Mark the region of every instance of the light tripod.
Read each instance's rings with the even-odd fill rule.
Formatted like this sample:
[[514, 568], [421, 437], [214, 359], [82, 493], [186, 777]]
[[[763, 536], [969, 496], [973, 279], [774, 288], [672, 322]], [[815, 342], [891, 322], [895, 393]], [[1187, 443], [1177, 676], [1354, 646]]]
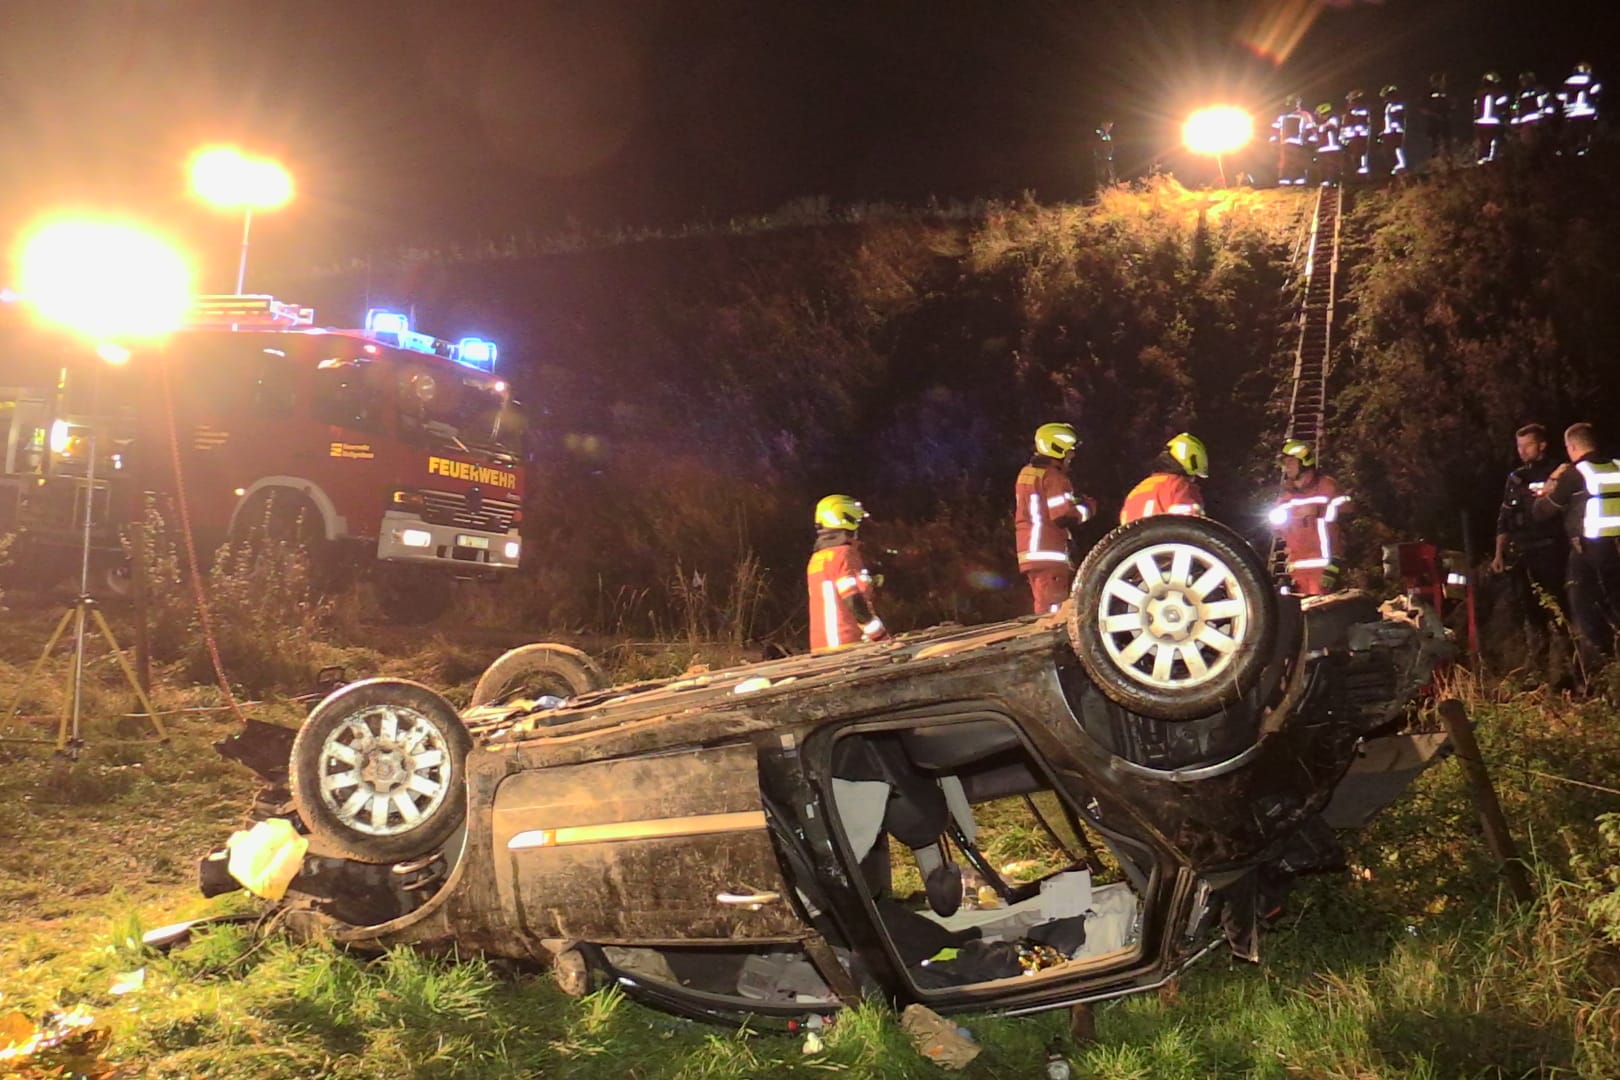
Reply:
[[[96, 369], [87, 448], [83, 529], [81, 535], [79, 588], [77, 597], [62, 615], [35, 664], [20, 686], [9, 713], [15, 719], [27, 689], [43, 669], [71, 621], [73, 625], [73, 649], [69, 691], [64, 701], [54, 745], [57, 754], [76, 760], [84, 745], [81, 735], [81, 720], [83, 708], [83, 680], [89, 623], [92, 619], [161, 740], [167, 740], [168, 734], [94, 598], [90, 594], [90, 569], [94, 514], [98, 431], [103, 422], [98, 413], [102, 374], [99, 365]], [[4, 739], [11, 742], [46, 742], [42, 739]]]

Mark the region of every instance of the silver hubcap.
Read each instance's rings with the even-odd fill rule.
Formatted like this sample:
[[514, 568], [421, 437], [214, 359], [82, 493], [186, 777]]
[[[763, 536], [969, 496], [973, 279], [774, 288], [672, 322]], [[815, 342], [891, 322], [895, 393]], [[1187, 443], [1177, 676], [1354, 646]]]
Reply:
[[1098, 614], [1104, 647], [1117, 667], [1134, 680], [1157, 690], [1190, 689], [1217, 678], [1231, 667], [1247, 637], [1249, 602], [1230, 566], [1203, 548], [1183, 543], [1167, 543], [1150, 547], [1118, 565], [1107, 577]]
[[429, 717], [414, 709], [397, 705], [367, 706], [350, 715], [328, 735], [322, 748], [320, 791], [323, 802], [346, 827], [374, 836], [393, 836], [411, 831], [442, 804], [454, 782], [453, 765], [444, 733]]

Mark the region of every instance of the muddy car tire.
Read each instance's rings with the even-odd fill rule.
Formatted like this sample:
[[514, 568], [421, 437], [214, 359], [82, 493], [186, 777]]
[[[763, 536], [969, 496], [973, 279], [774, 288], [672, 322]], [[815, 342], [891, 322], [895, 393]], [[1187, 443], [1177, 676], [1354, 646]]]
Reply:
[[607, 678], [586, 653], [568, 646], [551, 643], [535, 643], [509, 650], [492, 663], [478, 681], [471, 696], [470, 707], [480, 706], [518, 695], [530, 698], [545, 695], [567, 698], [609, 686]]
[[429, 687], [402, 679], [376, 678], [351, 684], [326, 697], [310, 714], [293, 742], [290, 772], [292, 792], [301, 818], [330, 853], [364, 862], [391, 863], [428, 854], [446, 842], [466, 815], [465, 761], [472, 739], [453, 706]]
[[1259, 681], [1270, 658], [1278, 627], [1276, 597], [1267, 571], [1254, 549], [1233, 530], [1204, 518], [1165, 515], [1144, 519], [1114, 530], [1088, 554], [1076, 577], [1068, 626], [1070, 640], [1093, 682], [1108, 698], [1135, 713], [1159, 720], [1186, 720], [1210, 715], [1240, 700]]

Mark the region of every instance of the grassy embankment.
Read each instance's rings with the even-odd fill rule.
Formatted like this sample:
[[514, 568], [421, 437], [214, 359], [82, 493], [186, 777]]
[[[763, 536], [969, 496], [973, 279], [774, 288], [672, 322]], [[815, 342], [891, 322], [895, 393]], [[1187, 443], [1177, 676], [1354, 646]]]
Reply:
[[[0, 1013], [82, 1007], [108, 1038], [89, 1068], [152, 1077], [460, 1076], [751, 1077], [786, 1075], [927, 1076], [936, 1070], [909, 1047], [890, 1013], [872, 1005], [839, 1020], [821, 1054], [804, 1057], [795, 1039], [738, 1034], [674, 1021], [606, 993], [576, 1002], [554, 990], [546, 976], [485, 963], [433, 961], [404, 951], [369, 962], [320, 945], [253, 939], [250, 927], [222, 927], [163, 957], [139, 948], [141, 929], [207, 913], [255, 909], [244, 893], [205, 902], [193, 890], [194, 859], [237, 825], [254, 785], [245, 771], [216, 757], [208, 744], [231, 728], [219, 712], [173, 716], [174, 740], [165, 746], [114, 741], [142, 730], [103, 718], [125, 707], [103, 664], [94, 676], [87, 753], [70, 765], [35, 747], [0, 746], [0, 920]], [[1147, 997], [1100, 1006], [1098, 1043], [1072, 1052], [1081, 1077], [1301, 1076], [1338, 1077], [1620, 1075], [1620, 886], [1611, 869], [1620, 853], [1620, 818], [1610, 818], [1606, 845], [1597, 833], [1599, 814], [1620, 812], [1620, 796], [1545, 778], [1546, 773], [1608, 786], [1620, 771], [1620, 715], [1606, 705], [1524, 695], [1497, 701], [1477, 694], [1472, 706], [1508, 810], [1541, 884], [1538, 902], [1518, 910], [1497, 887], [1454, 764], [1439, 766], [1354, 846], [1358, 874], [1307, 882], [1265, 944], [1266, 962], [1255, 969], [1215, 957], [1186, 977], [1176, 998]], [[396, 658], [355, 645], [323, 644], [321, 659], [351, 664], [351, 673], [403, 672], [465, 692], [484, 657], [438, 641]], [[1046, 1042], [1067, 1028], [1063, 1015], [1012, 1020], [965, 1019], [986, 1048], [969, 1076], [1036, 1075]], [[8, 699], [46, 626], [25, 619], [6, 635], [0, 685]], [[1007, 832], [991, 850], [1003, 861], [1055, 859], [1031, 832]], [[217, 692], [163, 684], [158, 699], [166, 709], [217, 704]], [[52, 712], [64, 673], [58, 663], [29, 699], [28, 712]], [[297, 705], [254, 706], [256, 716], [294, 724]], [[145, 971], [139, 988], [114, 995], [113, 986], [130, 972]], [[681, 646], [661, 662], [679, 667], [694, 651]]]

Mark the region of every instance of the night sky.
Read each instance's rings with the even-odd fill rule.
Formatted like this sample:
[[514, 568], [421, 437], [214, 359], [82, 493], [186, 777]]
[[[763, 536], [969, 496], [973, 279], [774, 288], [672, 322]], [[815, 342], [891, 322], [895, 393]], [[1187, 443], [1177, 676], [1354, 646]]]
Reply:
[[198, 144], [227, 141], [283, 159], [300, 184], [296, 203], [256, 226], [255, 259], [273, 273], [407, 246], [555, 232], [571, 220], [590, 226], [663, 225], [770, 210], [800, 196], [827, 195], [835, 201], [1006, 198], [1032, 188], [1043, 200], [1081, 197], [1088, 179], [1084, 138], [1102, 115], [1115, 118], [1122, 169], [1137, 172], [1155, 160], [1191, 176], [1175, 149], [1179, 122], [1191, 106], [1224, 98], [1267, 112], [1284, 91], [1303, 92], [1308, 103], [1397, 81], [1415, 101], [1431, 70], [1449, 71], [1461, 123], [1479, 71], [1494, 66], [1509, 80], [1528, 67], [1555, 85], [1578, 58], [1594, 61], [1600, 78], [1620, 81], [1620, 36], [1602, 26], [1613, 2], [1202, 0], [840, 2], [617, 0], [571, 3], [481, 3], [464, 0], [249, 2], [242, 0], [0, 0], [0, 225], [9, 237], [37, 211], [64, 205], [117, 207], [158, 223], [229, 267], [233, 230], [186, 196], [184, 160]]

